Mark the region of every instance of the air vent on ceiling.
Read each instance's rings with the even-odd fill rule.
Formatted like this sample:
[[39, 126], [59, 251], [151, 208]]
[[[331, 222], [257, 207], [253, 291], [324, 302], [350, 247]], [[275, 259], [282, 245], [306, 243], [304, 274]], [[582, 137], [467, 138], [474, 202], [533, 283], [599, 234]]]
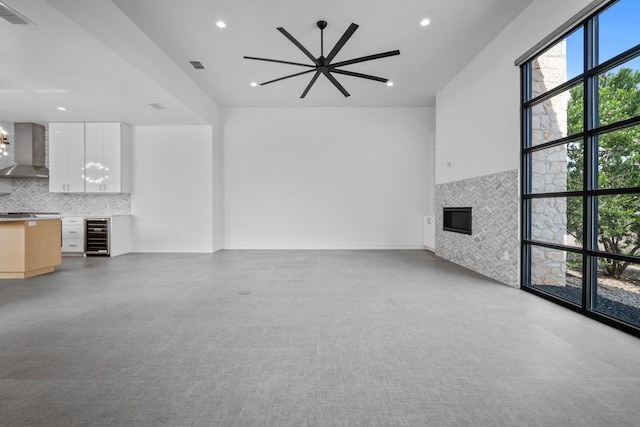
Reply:
[[2, 2], [0, 2], [0, 17], [4, 19], [12, 24], [17, 25], [35, 25], [35, 23]]
[[148, 105], [155, 109], [162, 110], [167, 109], [164, 105], [159, 102], [149, 102]]
[[194, 68], [195, 69], [200, 70], [205, 69], [205, 68], [200, 61], [189, 61], [190, 63]]

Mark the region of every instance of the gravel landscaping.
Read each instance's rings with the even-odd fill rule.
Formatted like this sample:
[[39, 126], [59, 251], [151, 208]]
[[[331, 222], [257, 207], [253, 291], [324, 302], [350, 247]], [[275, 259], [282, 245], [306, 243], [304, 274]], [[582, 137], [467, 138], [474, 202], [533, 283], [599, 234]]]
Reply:
[[[598, 287], [597, 305], [594, 311], [610, 316], [636, 326], [640, 326], [640, 293], [632, 292], [618, 287], [607, 285]], [[582, 298], [582, 287], [574, 286], [570, 280], [567, 286], [537, 285], [531, 287], [575, 303], [581, 304]]]

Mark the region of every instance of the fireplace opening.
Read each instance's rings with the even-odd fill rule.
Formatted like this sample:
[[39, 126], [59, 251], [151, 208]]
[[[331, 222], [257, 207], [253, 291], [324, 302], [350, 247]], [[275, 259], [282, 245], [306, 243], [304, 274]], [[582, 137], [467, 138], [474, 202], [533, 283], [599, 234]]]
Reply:
[[443, 230], [448, 231], [472, 235], [472, 207], [443, 207]]

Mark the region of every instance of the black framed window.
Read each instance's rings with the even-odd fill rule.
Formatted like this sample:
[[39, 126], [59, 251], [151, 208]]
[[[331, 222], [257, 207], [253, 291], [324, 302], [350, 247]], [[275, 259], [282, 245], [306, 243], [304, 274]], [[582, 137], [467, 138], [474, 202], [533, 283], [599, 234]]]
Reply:
[[640, 336], [640, 25], [640, 3], [636, 0], [620, 0], [610, 2], [573, 27], [556, 42], [521, 65], [522, 104], [521, 109], [522, 137], [522, 288]]

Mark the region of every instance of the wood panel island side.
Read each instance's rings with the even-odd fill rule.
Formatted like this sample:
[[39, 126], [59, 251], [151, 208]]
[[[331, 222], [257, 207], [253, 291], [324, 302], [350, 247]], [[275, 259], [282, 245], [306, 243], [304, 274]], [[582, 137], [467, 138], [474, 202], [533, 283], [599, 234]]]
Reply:
[[54, 272], [55, 266], [61, 264], [62, 260], [61, 253], [61, 219], [57, 217], [35, 218], [0, 218], [0, 279], [16, 279], [27, 278], [48, 273]]

